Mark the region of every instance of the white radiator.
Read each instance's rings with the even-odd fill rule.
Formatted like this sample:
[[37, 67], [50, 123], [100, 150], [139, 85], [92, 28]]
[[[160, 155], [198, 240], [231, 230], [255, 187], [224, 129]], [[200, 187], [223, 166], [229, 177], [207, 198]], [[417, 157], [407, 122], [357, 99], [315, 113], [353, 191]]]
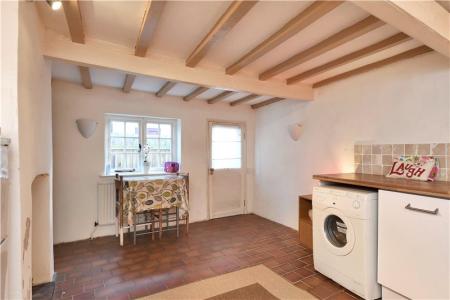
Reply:
[[115, 224], [115, 187], [114, 182], [102, 182], [97, 184], [97, 219], [98, 225], [108, 225]]

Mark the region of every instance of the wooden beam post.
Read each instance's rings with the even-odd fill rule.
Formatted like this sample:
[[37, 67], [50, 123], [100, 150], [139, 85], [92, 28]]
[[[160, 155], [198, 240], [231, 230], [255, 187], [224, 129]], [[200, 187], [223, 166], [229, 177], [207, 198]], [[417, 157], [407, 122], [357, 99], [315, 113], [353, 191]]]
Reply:
[[193, 91], [187, 95], [183, 97], [184, 102], [185, 101], [189, 101], [203, 93], [209, 89], [209, 88], [204, 87], [200, 86], [201, 87], [198, 87]]
[[93, 87], [90, 73], [89, 68], [88, 68], [84, 66], [80, 66], [78, 67], [80, 72], [82, 84], [86, 89], [92, 89]]
[[411, 39], [410, 37], [403, 33], [398, 33], [388, 38], [364, 48], [353, 52], [329, 62], [296, 75], [289, 78], [286, 81], [288, 85], [296, 83], [303, 80], [325, 72], [338, 67], [352, 62], [367, 56], [372, 55], [379, 52], [402, 43]]
[[230, 103], [231, 106], [235, 106], [255, 99], [261, 96], [260, 95], [252, 94], [251, 94], [244, 97], [234, 101], [230, 102]]
[[158, 97], [162, 97], [166, 95], [176, 84], [176, 82], [171, 81], [167, 81], [155, 95]]
[[82, 22], [82, 18], [78, 0], [63, 0], [62, 3], [67, 23], [72, 41], [75, 42], [85, 44], [85, 38], [83, 26]]
[[266, 80], [273, 77], [298, 65], [314, 58], [341, 45], [377, 28], [385, 24], [384, 22], [372, 16], [370, 16], [344, 29], [313, 46], [309, 48], [270, 68], [259, 75], [259, 80]]
[[235, 62], [226, 68], [226, 74], [232, 75], [236, 73], [244, 67], [261, 57], [279, 45], [316, 21], [326, 14], [334, 9], [342, 3], [342, 1], [316, 1], [287, 23], [281, 28], [253, 49], [247, 53]]
[[252, 109], [257, 109], [261, 107], [269, 105], [286, 99], [283, 98], [275, 97], [252, 105], [251, 106]]
[[409, 50], [388, 58], [366, 65], [344, 73], [326, 79], [313, 84], [314, 89], [331, 83], [337, 81], [369, 71], [387, 65], [403, 60], [417, 56], [426, 53], [433, 51], [432, 49], [427, 46], [422, 46]]
[[[78, 0], [63, 0], [62, 3], [67, 24], [69, 29], [71, 40], [76, 43], [85, 44], [85, 36], [83, 26], [81, 13]], [[78, 66], [83, 87], [87, 89], [91, 89], [93, 87], [89, 68], [85, 66]]]
[[[144, 15], [137, 41], [135, 47], [135, 55], [141, 57], [145, 57], [152, 38], [156, 29], [158, 23], [166, 2], [164, 1], [156, 1], [150, 0], [147, 8]], [[131, 90], [133, 84], [136, 77], [135, 75], [127, 74], [126, 77], [123, 88], [123, 91], [127, 93]]]
[[206, 54], [213, 44], [224, 38], [227, 33], [238, 23], [257, 2], [258, 1], [233, 1], [224, 13], [204, 38], [200, 42], [189, 56], [186, 61], [186, 66], [195, 67]]
[[401, 31], [447, 57], [450, 57], [450, 14], [440, 5], [435, 1], [412, 1], [390, 0], [380, 0], [378, 1], [351, 1], [357, 6]]
[[313, 99], [313, 90], [311, 85], [304, 84], [286, 85], [285, 82], [273, 81], [269, 81], [263, 82], [254, 77], [239, 75], [230, 76], [219, 70], [215, 70], [199, 68], [192, 68], [185, 66], [184, 62], [169, 61], [156, 57], [149, 57], [143, 58], [129, 55], [129, 52], [121, 47], [99, 41], [93, 40], [86, 44], [82, 44], [74, 43], [63, 38], [56, 33], [49, 31], [45, 33], [45, 43], [43, 43], [43, 53], [45, 57], [69, 63], [91, 67], [105, 68], [119, 71], [124, 73], [162, 78], [168, 81], [186, 82], [186, 83], [209, 88], [220, 88], [226, 90], [241, 91], [241, 92], [308, 101]]
[[234, 91], [224, 91], [218, 95], [208, 100], [207, 101], [208, 104], [213, 104], [218, 102], [235, 93]]

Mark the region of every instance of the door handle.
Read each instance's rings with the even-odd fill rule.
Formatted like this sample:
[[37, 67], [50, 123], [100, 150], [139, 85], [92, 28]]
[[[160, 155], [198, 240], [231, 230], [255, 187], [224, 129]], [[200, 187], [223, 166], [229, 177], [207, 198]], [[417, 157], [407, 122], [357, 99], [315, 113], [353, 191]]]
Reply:
[[425, 213], [435, 215], [437, 215], [439, 211], [439, 209], [437, 208], [434, 210], [428, 210], [412, 207], [410, 203], [409, 204], [405, 206], [405, 209], [411, 210], [413, 211]]
[[209, 174], [212, 175], [214, 174], [214, 168], [210, 168], [209, 170]]

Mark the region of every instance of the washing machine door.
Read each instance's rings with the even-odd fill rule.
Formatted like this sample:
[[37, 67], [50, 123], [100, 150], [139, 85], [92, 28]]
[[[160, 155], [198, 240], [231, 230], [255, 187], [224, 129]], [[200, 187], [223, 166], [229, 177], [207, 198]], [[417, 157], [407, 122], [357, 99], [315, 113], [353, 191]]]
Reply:
[[348, 218], [339, 210], [334, 208], [328, 208], [324, 210], [324, 215], [322, 227], [323, 239], [324, 239], [329, 251], [336, 255], [340, 255], [343, 256], [349, 254], [352, 250], [354, 246], [355, 240], [355, 235], [354, 230], [352, 224]]

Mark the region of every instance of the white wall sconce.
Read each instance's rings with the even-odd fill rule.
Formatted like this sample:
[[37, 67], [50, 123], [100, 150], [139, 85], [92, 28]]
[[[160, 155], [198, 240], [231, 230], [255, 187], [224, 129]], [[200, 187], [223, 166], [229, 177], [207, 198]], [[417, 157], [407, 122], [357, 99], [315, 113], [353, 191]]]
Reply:
[[78, 129], [80, 133], [84, 138], [88, 138], [92, 136], [95, 131], [98, 124], [95, 120], [87, 119], [83, 118], [81, 119], [77, 119], [76, 122]]
[[288, 131], [290, 136], [293, 141], [298, 141], [303, 131], [303, 127], [301, 124], [297, 123], [296, 123], [288, 126]]

